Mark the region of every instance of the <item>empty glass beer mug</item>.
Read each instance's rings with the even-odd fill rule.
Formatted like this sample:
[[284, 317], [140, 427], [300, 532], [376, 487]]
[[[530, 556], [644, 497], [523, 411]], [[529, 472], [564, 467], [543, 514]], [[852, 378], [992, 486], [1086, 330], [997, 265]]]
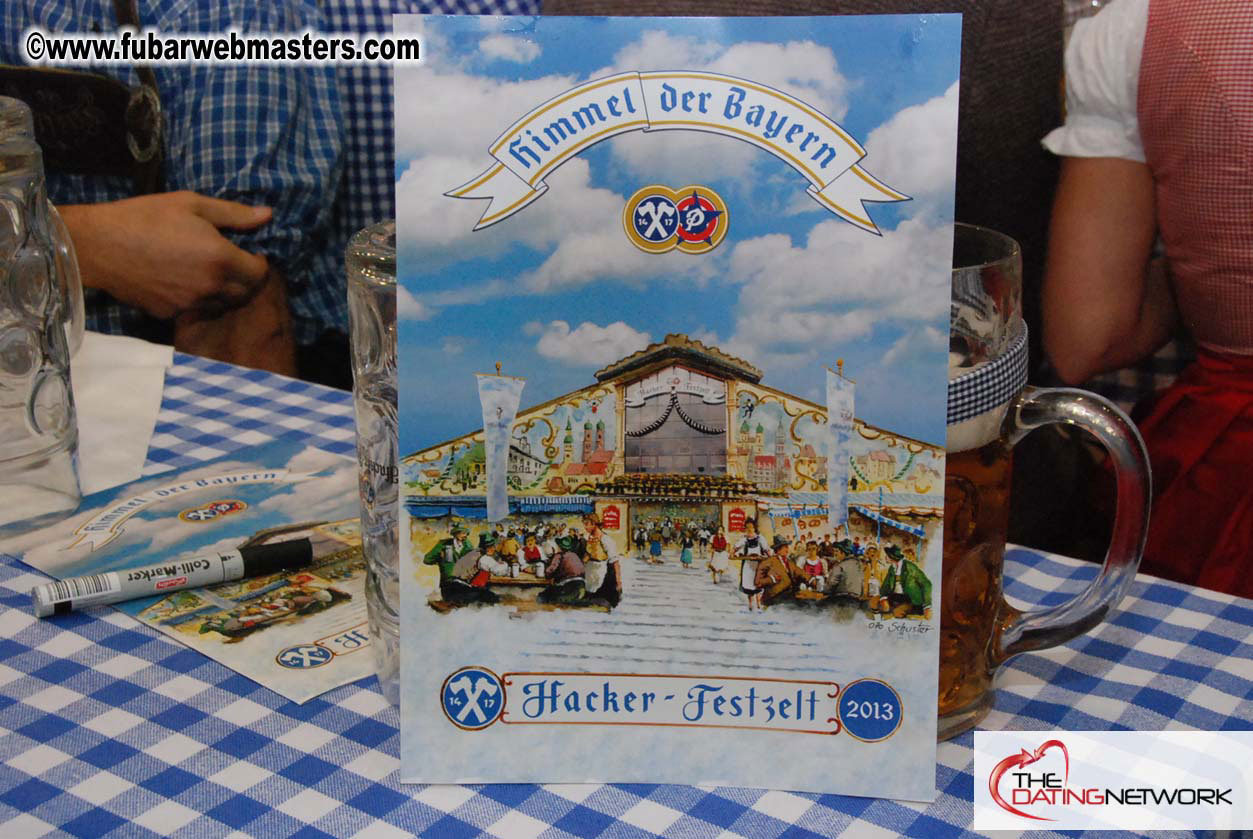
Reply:
[[[1042, 389], [1027, 386], [1027, 332], [1021, 313], [1021, 254], [1015, 240], [985, 228], [961, 224], [955, 226], [950, 333], [945, 509], [939, 686], [939, 737], [943, 740], [975, 726], [992, 706], [994, 677], [998, 667], [1015, 654], [1059, 645], [1095, 626], [1117, 605], [1135, 576], [1147, 531], [1150, 494], [1149, 466], [1144, 445], [1134, 425], [1119, 409], [1093, 393], [1072, 389]], [[1084, 592], [1059, 606], [1021, 613], [1002, 597], [1002, 577], [1008, 524], [1012, 446], [1032, 430], [1051, 423], [1073, 424], [1092, 433], [1108, 450], [1116, 479], [1117, 506], [1111, 543], [1100, 573]]]
[[0, 97], [0, 531], [37, 526], [45, 519], [72, 511], [81, 499], [77, 475], [77, 428], [69, 375], [71, 344], [81, 340], [83, 321], [82, 292], [73, 250], [63, 223], [47, 199], [41, 151], [35, 141], [29, 108], [18, 100]]
[[399, 703], [399, 592], [397, 408], [397, 348], [395, 224], [389, 221], [360, 231], [349, 243], [346, 254], [358, 461], [362, 543], [367, 563], [366, 598], [371, 639], [379, 680], [385, 697], [394, 704]]

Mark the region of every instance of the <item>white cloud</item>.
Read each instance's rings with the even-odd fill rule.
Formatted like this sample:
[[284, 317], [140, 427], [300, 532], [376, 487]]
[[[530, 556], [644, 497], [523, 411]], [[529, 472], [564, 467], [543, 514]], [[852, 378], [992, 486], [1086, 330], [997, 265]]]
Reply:
[[708, 260], [693, 260], [691, 256], [674, 251], [666, 254], [648, 254], [634, 247], [624, 235], [621, 224], [608, 222], [580, 233], [568, 234], [538, 268], [520, 278], [520, 284], [528, 293], [544, 293], [557, 289], [578, 287], [610, 280], [640, 286], [659, 275], [689, 286], [704, 286], [712, 273]]
[[409, 241], [417, 242], [422, 249], [422, 257], [439, 250], [448, 249], [460, 240], [468, 238], [486, 206], [486, 202], [452, 198], [443, 194], [469, 181], [483, 172], [490, 161], [485, 149], [477, 157], [471, 148], [469, 157], [430, 154], [414, 159], [398, 179], [396, 186], [396, 200], [398, 215], [398, 241], [402, 247]]
[[716, 331], [709, 329], [697, 329], [688, 332], [689, 337], [708, 346], [720, 346], [720, 342]]
[[915, 215], [930, 211], [939, 200], [950, 201], [957, 153], [958, 84], [954, 82], [943, 95], [921, 104], [905, 108], [871, 132], [865, 141], [867, 155], [862, 162], [863, 166], [881, 180], [911, 196], [914, 200], [911, 205], [904, 205], [904, 210]]
[[433, 312], [430, 307], [415, 298], [411, 292], [404, 286], [398, 284], [397, 291], [397, 314], [400, 319], [409, 320], [426, 320], [433, 316]]
[[468, 339], [458, 336], [450, 336], [445, 338], [442, 344], [442, 351], [448, 355], [458, 355], [463, 353], [468, 347], [470, 343]]
[[654, 274], [674, 275], [666, 261], [634, 249], [622, 232], [620, 217], [626, 198], [612, 190], [593, 186], [588, 160], [576, 156], [546, 176], [548, 192], [518, 214], [479, 231], [473, 229], [488, 205], [484, 200], [450, 198], [444, 194], [480, 176], [493, 162], [487, 151], [492, 143], [512, 122], [531, 109], [578, 84], [578, 78], [554, 75], [531, 81], [500, 81], [459, 72], [431, 72], [429, 67], [420, 72], [399, 69], [396, 74], [397, 102], [422, 102], [423, 119], [406, 118], [404, 110], [397, 115], [397, 160], [410, 162], [398, 180], [396, 191], [400, 271], [419, 265], [423, 271], [435, 271], [467, 258], [490, 259], [519, 244], [548, 254], [547, 260], [527, 275], [401, 300], [401, 317], [428, 317], [432, 306], [457, 305], [512, 293], [533, 293], [560, 287], [577, 287], [599, 279], [617, 277], [639, 282]]
[[396, 34], [415, 35], [419, 37], [423, 62], [428, 56], [437, 55], [443, 58], [456, 56], [457, 52], [451, 49], [439, 26], [428, 26], [427, 18], [417, 15], [395, 15], [393, 19], [393, 30]]
[[293, 522], [312, 521], [339, 517], [346, 512], [350, 515], [357, 513], [358, 467], [356, 462], [339, 458], [334, 471], [327, 475], [289, 485], [291, 490], [268, 497], [257, 505], [258, 510], [264, 512], [276, 512]]
[[[705, 185], [726, 178], [750, 177], [754, 162], [760, 157], [769, 157], [766, 152], [745, 142], [730, 137], [720, 137], [711, 142], [711, 135], [703, 132], [665, 130], [649, 132], [633, 132], [621, 135], [609, 141], [614, 157], [636, 175], [677, 188], [690, 184]], [[797, 180], [804, 184], [803, 177], [797, 173]]]
[[[406, 118], [404, 108], [397, 115], [397, 159], [411, 161], [396, 183], [397, 216], [402, 220], [400, 264], [435, 271], [465, 258], [490, 259], [518, 243], [548, 254], [543, 263], [526, 275], [401, 301], [401, 317], [427, 318], [433, 307], [479, 301], [508, 294], [535, 293], [611, 280], [640, 286], [657, 278], [703, 286], [714, 273], [710, 260], [693, 260], [676, 253], [660, 256], [639, 252], [622, 233], [620, 215], [627, 196], [592, 185], [588, 161], [575, 157], [544, 178], [550, 190], [518, 215], [479, 231], [472, 230], [487, 206], [485, 201], [449, 198], [443, 194], [481, 175], [489, 166], [488, 146], [519, 116], [577, 85], [582, 79], [561, 74], [525, 81], [499, 80], [471, 75], [457, 68], [436, 70], [430, 66], [396, 72], [397, 102], [422, 102], [423, 119]], [[645, 33], [614, 56], [615, 68], [648, 70], [671, 67], [675, 55], [683, 55], [685, 68], [737, 75], [780, 88], [840, 120], [847, 112], [850, 84], [841, 74], [832, 50], [806, 40], [786, 44], [746, 43], [731, 46], [654, 31]], [[756, 159], [769, 157], [749, 144], [693, 132], [667, 131], [650, 133], [634, 132], [608, 140], [613, 157], [633, 170], [678, 186], [749, 174]], [[483, 39], [484, 49], [504, 49], [504, 41], [530, 42], [498, 32]], [[606, 67], [588, 75], [595, 79], [616, 70]], [[797, 191], [804, 183], [797, 174]]]
[[625, 198], [608, 189], [591, 187], [589, 162], [576, 156], [545, 178], [550, 190], [520, 213], [476, 232], [473, 228], [489, 204], [484, 200], [452, 198], [443, 194], [482, 174], [490, 160], [484, 148], [481, 157], [472, 160], [433, 154], [414, 160], [398, 181], [396, 193], [397, 211], [404, 227], [398, 231], [401, 247], [414, 249], [406, 264], [418, 264], [428, 270], [437, 266], [433, 258], [458, 259], [471, 255], [482, 258], [500, 254], [518, 242], [536, 249], [547, 248], [572, 230], [586, 229], [587, 218], [608, 219], [618, 224]]
[[[479, 172], [488, 167], [488, 147], [514, 121], [535, 107], [578, 84], [579, 80], [573, 76], [555, 75], [532, 80], [500, 80], [468, 74], [456, 69], [448, 71], [426, 67], [395, 70], [396, 101], [403, 105], [396, 115], [396, 158], [401, 161], [431, 154], [469, 156], [478, 162]], [[421, 119], [415, 118], [403, 103], [411, 107], [421, 106]], [[455, 178], [442, 191], [463, 184]]]
[[287, 467], [291, 472], [299, 474], [303, 473], [307, 474], [343, 468], [345, 459], [341, 456], [309, 445], [292, 457], [288, 462]]
[[539, 44], [533, 41], [518, 37], [498, 34], [484, 38], [479, 45], [480, 50], [486, 57], [520, 63], [530, 63], [541, 55], [541, 48]]
[[950, 284], [947, 268], [937, 274], [934, 265], [947, 259], [951, 244], [951, 230], [947, 227], [931, 227], [925, 220], [909, 219], [880, 237], [872, 236], [845, 222], [832, 219], [819, 222], [810, 231], [804, 247], [795, 246], [785, 234], [772, 234], [738, 243], [731, 255], [730, 280], [745, 285], [740, 304], [747, 310], [788, 308], [803, 310], [829, 303], [843, 305], [872, 303], [884, 308], [906, 312], [915, 311], [911, 302], [917, 299], [930, 316], [947, 307], [947, 295], [935, 295], [936, 288]]
[[948, 334], [930, 324], [912, 329], [895, 342], [883, 356], [880, 363], [885, 367], [920, 356], [933, 355], [938, 351], [947, 348], [949, 344]]
[[537, 351], [541, 356], [568, 364], [583, 366], [600, 366], [624, 357], [647, 346], [651, 340], [649, 333], [639, 332], [620, 320], [602, 327], [586, 321], [572, 330], [567, 321], [555, 320], [544, 326], [537, 345]]
[[[810, 41], [794, 41], [786, 43], [742, 42], [728, 47], [719, 43], [654, 30], [642, 34], [638, 40], [620, 49], [614, 57], [614, 67], [621, 71], [650, 71], [675, 69], [676, 57], [681, 57], [682, 69], [717, 73], [739, 77], [772, 86], [810, 104], [837, 121], [842, 120], [848, 111], [851, 83], [841, 73], [835, 56], [830, 48]], [[607, 68], [590, 74], [591, 79], [606, 75], [612, 71]]]
[[[732, 252], [726, 280], [741, 286], [733, 334], [724, 342], [723, 348], [765, 367], [792, 367], [816, 361], [826, 349], [867, 337], [882, 323], [947, 323], [951, 231], [947, 226], [930, 226], [924, 219], [909, 219], [877, 238], [836, 219], [817, 223], [802, 246], [794, 245], [788, 235], [772, 234], [740, 242]], [[903, 358], [904, 346], [896, 356]]]

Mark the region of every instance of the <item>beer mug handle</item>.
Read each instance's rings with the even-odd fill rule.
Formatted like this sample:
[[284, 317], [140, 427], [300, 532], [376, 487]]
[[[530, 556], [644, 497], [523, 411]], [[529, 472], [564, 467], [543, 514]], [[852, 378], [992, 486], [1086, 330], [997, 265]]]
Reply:
[[1132, 421], [1110, 402], [1090, 392], [1074, 389], [1044, 389], [1028, 387], [1010, 404], [1003, 429], [1011, 446], [1031, 431], [1049, 424], [1059, 423], [1076, 426], [1093, 434], [1110, 453], [1116, 484], [1116, 504], [1111, 541], [1101, 570], [1086, 590], [1065, 603], [1023, 613], [1003, 603], [1004, 619], [990, 654], [994, 667], [1019, 653], [1056, 646], [1086, 632], [1101, 622], [1119, 603], [1135, 577], [1147, 535], [1151, 493], [1151, 482], [1146, 446]]

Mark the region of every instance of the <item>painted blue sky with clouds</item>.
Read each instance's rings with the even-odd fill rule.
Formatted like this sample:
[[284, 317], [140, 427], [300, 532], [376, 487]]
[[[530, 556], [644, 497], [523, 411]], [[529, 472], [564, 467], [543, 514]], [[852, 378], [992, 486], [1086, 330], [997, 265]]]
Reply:
[[[763, 383], [821, 403], [825, 367], [843, 357], [847, 374], [858, 381], [856, 415], [874, 425], [943, 445], [960, 26], [957, 15], [922, 16], [738, 19], [397, 18], [397, 26], [423, 33], [424, 65], [396, 70], [397, 189], [400, 290], [401, 453], [406, 454], [481, 426], [474, 376], [503, 362], [506, 373], [527, 378], [523, 408], [593, 383], [595, 369], [678, 331], [742, 357], [764, 370]], [[736, 76], [780, 89], [830, 116], [867, 149], [862, 167], [913, 201], [866, 205], [883, 236], [868, 234], [834, 215], [805, 194], [806, 180], [781, 160], [747, 143], [698, 131], [631, 132], [596, 144], [546, 176], [547, 194], [497, 225], [471, 232], [487, 202], [443, 196], [489, 168], [488, 146], [516, 119], [547, 100], [585, 81], [632, 70], [699, 70]], [[630, 244], [622, 229], [622, 208], [635, 189], [650, 184], [709, 186], [726, 200], [731, 217], [727, 239], [709, 254], [645, 254]]]

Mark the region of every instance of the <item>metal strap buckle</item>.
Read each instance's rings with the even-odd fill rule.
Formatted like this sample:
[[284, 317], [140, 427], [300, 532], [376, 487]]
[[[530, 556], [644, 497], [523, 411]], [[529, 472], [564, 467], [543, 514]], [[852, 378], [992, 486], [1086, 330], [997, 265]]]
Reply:
[[132, 89], [126, 108], [125, 118], [127, 131], [126, 136], [126, 143], [132, 157], [137, 163], [144, 164], [154, 159], [161, 150], [162, 142], [162, 111], [159, 97], [154, 89], [145, 84]]

